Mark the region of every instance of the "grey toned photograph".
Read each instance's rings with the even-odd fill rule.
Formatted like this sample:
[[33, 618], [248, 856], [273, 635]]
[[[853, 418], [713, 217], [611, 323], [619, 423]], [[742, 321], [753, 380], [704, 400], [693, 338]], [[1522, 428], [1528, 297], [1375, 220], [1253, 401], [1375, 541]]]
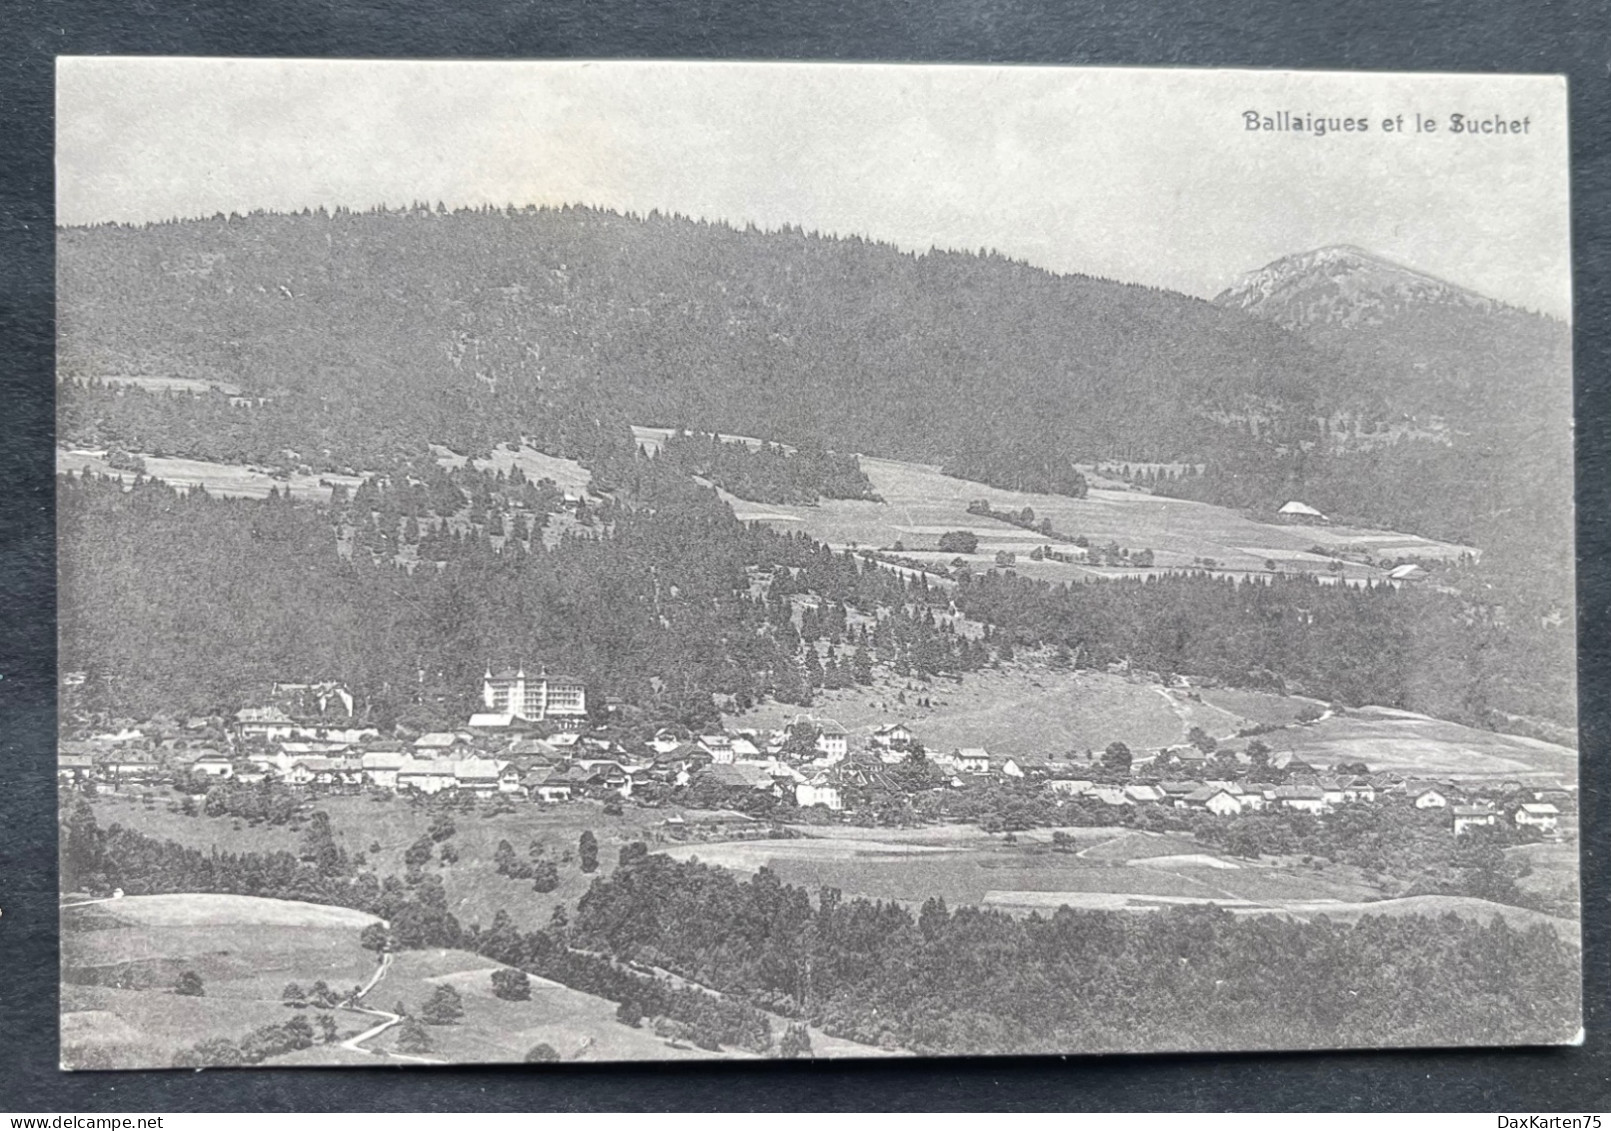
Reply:
[[1567, 93], [1558, 76], [667, 62], [476, 63], [80, 57], [57, 62], [57, 525], [59, 530], [61, 1065], [68, 1070], [1065, 1054], [1577, 1044], [1581, 1039]]

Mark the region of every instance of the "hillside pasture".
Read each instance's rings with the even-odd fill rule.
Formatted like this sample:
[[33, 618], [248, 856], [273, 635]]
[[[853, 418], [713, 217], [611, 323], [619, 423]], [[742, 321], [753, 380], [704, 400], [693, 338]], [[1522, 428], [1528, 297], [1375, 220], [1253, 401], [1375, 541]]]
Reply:
[[[284, 1021], [292, 1014], [280, 1001], [284, 985], [293, 981], [307, 987], [320, 980], [341, 991], [363, 983], [374, 970], [375, 957], [358, 946], [359, 932], [376, 918], [349, 909], [251, 897], [187, 893], [180, 895], [139, 896], [62, 909], [62, 1062], [71, 1067], [169, 1067], [178, 1052], [210, 1036], [238, 1039], [259, 1027]], [[178, 995], [173, 988], [181, 972], [192, 971], [202, 979], [204, 996]], [[344, 1035], [361, 1029], [357, 1015], [333, 1011]]]
[[[976, 569], [991, 568], [998, 548], [1020, 554], [1014, 568], [1041, 579], [1074, 581], [1112, 574], [1145, 575], [1140, 569], [1101, 570], [1065, 563], [1027, 561], [1027, 551], [1044, 539], [1012, 525], [966, 513], [969, 502], [983, 498], [996, 510], [1019, 512], [1029, 506], [1038, 518], [1050, 518], [1058, 533], [1087, 537], [1094, 546], [1113, 542], [1132, 551], [1153, 550], [1156, 571], [1190, 568], [1207, 558], [1224, 571], [1262, 576], [1270, 558], [1283, 570], [1325, 571], [1331, 560], [1312, 553], [1312, 546], [1370, 546], [1375, 557], [1457, 558], [1469, 548], [1398, 533], [1347, 527], [1317, 527], [1259, 522], [1226, 508], [1127, 490], [1092, 489], [1085, 499], [1009, 491], [943, 475], [934, 466], [862, 456], [859, 462], [884, 503], [828, 499], [812, 506], [758, 505], [729, 498], [740, 519], [768, 522], [786, 530], [801, 530], [836, 547], [891, 548], [899, 540], [907, 552], [938, 554], [938, 536], [949, 530], [971, 530], [982, 539], [978, 552], [961, 557]], [[1356, 563], [1345, 563], [1343, 576], [1354, 583], [1383, 577], [1383, 571]]]
[[[425, 1027], [434, 1045], [428, 1056], [453, 1063], [519, 1062], [536, 1044], [549, 1044], [565, 1062], [586, 1062], [633, 1060], [756, 1059], [757, 1053], [733, 1049], [711, 1052], [656, 1036], [650, 1027], [632, 1027], [615, 1020], [616, 1003], [537, 976], [529, 976], [530, 1001], [506, 1001], [493, 995], [491, 977], [502, 965], [465, 951], [434, 949], [399, 953], [372, 999], [383, 1009], [401, 999], [414, 1013], [440, 984], [453, 987], [461, 997], [465, 1015], [457, 1024]], [[888, 1051], [829, 1036], [811, 1029], [812, 1046], [815, 1057], [882, 1056]], [[395, 1028], [374, 1042], [379, 1051], [395, 1048]], [[782, 1035], [784, 1021], [773, 1018], [774, 1038]]]
[[[502, 445], [494, 447], [491, 458], [472, 461], [475, 470], [509, 473], [512, 468], [518, 466], [526, 477], [534, 482], [549, 478], [563, 491], [578, 496], [595, 496], [592, 487], [592, 473], [575, 461], [546, 454], [523, 443], [515, 452]], [[467, 462], [465, 457], [439, 445], [432, 445], [431, 450], [438, 464], [449, 469], [463, 466]]]
[[[1025, 662], [972, 672], [962, 681], [902, 679], [879, 670], [873, 686], [822, 692], [809, 713], [817, 719], [834, 719], [855, 737], [868, 735], [881, 724], [904, 721], [928, 750], [950, 751], [960, 747], [983, 747], [1002, 756], [1049, 758], [1083, 757], [1122, 740], [1138, 754], [1183, 742], [1191, 726], [1201, 725], [1212, 734], [1230, 733], [1234, 717], [1139, 679], [1104, 672], [1059, 670], [1043, 664]], [[762, 731], [781, 728], [805, 711], [769, 701], [750, 711], [727, 716], [727, 726]], [[917, 707], [918, 698], [929, 699], [931, 706]]]
[[[473, 953], [455, 950], [435, 949], [397, 953], [385, 979], [373, 991], [373, 1003], [388, 1010], [400, 999], [415, 1016], [438, 985], [451, 985], [461, 996], [465, 1015], [457, 1024], [425, 1026], [433, 1047], [424, 1055], [451, 1063], [520, 1062], [534, 1045], [548, 1043], [565, 1061], [590, 1061], [709, 1058], [713, 1056], [748, 1057], [749, 1053], [714, 1053], [666, 1042], [649, 1030], [629, 1027], [615, 1020], [615, 1003], [538, 977], [530, 977], [531, 1000], [507, 1002], [492, 995], [491, 973], [505, 967]], [[376, 1050], [395, 1051], [396, 1027], [373, 1042]]]
[[[146, 477], [160, 479], [177, 488], [202, 487], [211, 494], [223, 497], [266, 498], [271, 490], [289, 491], [293, 497], [326, 504], [333, 493], [324, 483], [340, 483], [352, 490], [362, 483], [361, 477], [326, 473], [308, 475], [293, 474], [287, 478], [276, 478], [266, 471], [245, 466], [190, 459], [165, 458], [133, 452], [144, 460]], [[130, 482], [136, 477], [134, 473], [111, 468], [105, 461], [106, 451], [57, 448], [56, 469], [58, 473], [77, 474], [86, 470]]]
[[751, 874], [766, 866], [784, 882], [813, 889], [834, 886], [850, 897], [896, 900], [912, 907], [935, 895], [954, 905], [1017, 905], [1056, 908], [1059, 898], [1071, 906], [1127, 906], [1134, 901], [1164, 900], [1255, 904], [1292, 900], [1362, 901], [1372, 899], [1378, 892], [1337, 872], [1273, 863], [1237, 860], [1206, 852], [1190, 838], [1121, 830], [1077, 830], [1090, 844], [1076, 852], [1047, 851], [1051, 830], [1034, 830], [1041, 835], [1020, 834], [1016, 844], [985, 834], [955, 838], [950, 845], [922, 845], [880, 830], [861, 830], [861, 835], [816, 836], [818, 829], [802, 829], [802, 839], [672, 846], [663, 851], [674, 857]]
[[[582, 872], [575, 855], [582, 830], [593, 830], [599, 845], [599, 876], [614, 868], [621, 845], [638, 839], [654, 843], [663, 838], [667, 811], [625, 806], [620, 816], [605, 815], [601, 803], [586, 801], [547, 806], [514, 799], [513, 811], [488, 815], [492, 807], [484, 800], [475, 810], [452, 809], [456, 832], [449, 842], [459, 854], [457, 862], [444, 866], [434, 859], [425, 870], [442, 878], [450, 910], [465, 926], [490, 924], [497, 910], [506, 910], [524, 931], [545, 925], [556, 903], [573, 906], [594, 878]], [[394, 797], [331, 795], [310, 797], [309, 808], [327, 811], [335, 841], [351, 858], [364, 855], [364, 868], [383, 876], [405, 874], [404, 854], [425, 832], [441, 808]], [[206, 851], [299, 851], [303, 833], [288, 826], [253, 826], [225, 817], [186, 816], [162, 804], [150, 807], [95, 800], [100, 823], [120, 822], [132, 830]], [[527, 859], [533, 841], [557, 867], [561, 885], [551, 893], [534, 892], [531, 883], [496, 874], [493, 858], [500, 840], [508, 839], [519, 859]], [[705, 813], [686, 809], [687, 820], [698, 820]]]
[[1260, 737], [1276, 752], [1288, 751], [1319, 767], [1360, 760], [1376, 772], [1394, 772], [1410, 776], [1486, 781], [1512, 779], [1543, 784], [1575, 781], [1577, 762], [1576, 751], [1536, 739], [1479, 730], [1413, 713], [1377, 707], [1364, 707], [1309, 725], [1274, 731]]

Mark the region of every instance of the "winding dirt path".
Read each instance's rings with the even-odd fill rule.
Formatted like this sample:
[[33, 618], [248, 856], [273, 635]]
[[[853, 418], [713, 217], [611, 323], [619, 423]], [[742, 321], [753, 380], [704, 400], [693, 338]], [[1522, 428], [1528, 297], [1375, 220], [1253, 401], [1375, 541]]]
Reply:
[[380, 1018], [380, 1023], [342, 1042], [341, 1047], [350, 1051], [363, 1053], [381, 1058], [428, 1064], [442, 1064], [446, 1062], [439, 1059], [405, 1054], [397, 1052], [363, 1048], [364, 1043], [378, 1037], [403, 1021], [402, 1015], [360, 1004], [361, 1000], [381, 982], [394, 960], [390, 951], [382, 952], [380, 963], [375, 972], [346, 1008], [352, 1011]]

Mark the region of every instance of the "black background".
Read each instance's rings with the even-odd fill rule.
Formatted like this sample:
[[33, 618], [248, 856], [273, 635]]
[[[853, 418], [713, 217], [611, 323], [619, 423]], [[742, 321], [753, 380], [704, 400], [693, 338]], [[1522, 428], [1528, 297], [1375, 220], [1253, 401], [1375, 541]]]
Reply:
[[[980, 0], [794, 0], [776, 5], [738, 0], [92, 0], [74, 3], [0, 0], [0, 678], [0, 1110], [31, 1112], [290, 1110], [669, 1110], [1480, 1110], [1513, 1113], [1611, 1110], [1607, 834], [1611, 570], [1607, 570], [1611, 386], [1606, 382], [1611, 241], [1611, 5], [1598, 1], [1490, 0], [1460, 4], [1378, 0], [1248, 0], [1232, 5], [1090, 0], [1066, 4]], [[923, 61], [1562, 73], [1569, 75], [1572, 132], [1582, 715], [1586, 1045], [1573, 1049], [1168, 1057], [1032, 1058], [637, 1066], [186, 1071], [62, 1074], [57, 1067], [52, 340], [52, 68], [56, 54], [131, 54], [498, 58], [607, 57]]]

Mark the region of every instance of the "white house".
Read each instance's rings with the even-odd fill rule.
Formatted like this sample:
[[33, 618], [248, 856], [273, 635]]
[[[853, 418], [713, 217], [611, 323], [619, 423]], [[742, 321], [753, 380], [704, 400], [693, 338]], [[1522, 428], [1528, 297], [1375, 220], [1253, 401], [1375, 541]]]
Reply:
[[1274, 800], [1279, 807], [1319, 814], [1328, 810], [1323, 791], [1317, 786], [1289, 786], [1276, 787]]
[[1444, 793], [1435, 788], [1427, 787], [1417, 791], [1413, 797], [1413, 806], [1418, 809], [1447, 808], [1449, 804], [1449, 798]]
[[457, 788], [482, 792], [493, 792], [499, 790], [501, 770], [504, 764], [491, 759], [473, 757], [458, 760], [454, 765], [454, 778]]
[[277, 707], [270, 706], [261, 708], [245, 708], [236, 712], [234, 719], [238, 735], [243, 739], [259, 739], [267, 741], [290, 738], [298, 728], [291, 717]]
[[953, 764], [959, 772], [974, 774], [987, 774], [990, 770], [990, 757], [987, 750], [983, 748], [960, 748], [953, 757]]
[[887, 749], [893, 746], [910, 745], [914, 740], [914, 734], [904, 723], [896, 722], [881, 726], [874, 730], [869, 738], [872, 745]]
[[456, 762], [450, 759], [437, 758], [411, 759], [399, 769], [397, 776], [397, 788], [401, 790], [411, 789], [423, 793], [430, 794], [457, 787]]
[[370, 752], [361, 755], [360, 764], [370, 783], [380, 788], [395, 790], [398, 785], [398, 776], [400, 771], [411, 759], [399, 752]]
[[1046, 783], [1045, 788], [1051, 792], [1066, 796], [1079, 796], [1088, 792], [1095, 783], [1089, 779], [1055, 778]]
[[1205, 810], [1220, 816], [1232, 815], [1240, 812], [1242, 808], [1241, 797], [1222, 786], [1206, 786], [1187, 795], [1185, 799], [1185, 807]]
[[796, 783], [795, 790], [796, 804], [801, 807], [822, 806], [834, 811], [839, 811], [844, 808], [842, 796], [837, 786], [828, 781], [825, 775], [818, 775], [813, 781]]
[[1453, 832], [1457, 836], [1474, 827], [1492, 827], [1497, 824], [1498, 814], [1492, 809], [1481, 806], [1456, 806], [1452, 808], [1453, 824]]
[[835, 722], [822, 724], [815, 744], [817, 749], [827, 758], [833, 761], [841, 760], [848, 755], [849, 747], [848, 735], [844, 728]]
[[1530, 803], [1519, 806], [1514, 815], [1515, 824], [1520, 827], [1534, 827], [1545, 833], [1555, 832], [1558, 828], [1559, 818], [1559, 810], [1555, 805], [1547, 803]]
[[220, 778], [231, 778], [234, 772], [232, 760], [226, 755], [214, 750], [205, 750], [192, 761], [189, 768], [192, 774], [205, 775]]
[[735, 754], [732, 741], [726, 734], [700, 735], [695, 743], [699, 748], [710, 754], [713, 764], [732, 764], [735, 760]]
[[515, 717], [512, 713], [483, 712], [473, 714], [469, 717], [467, 725], [472, 729], [481, 730], [494, 730], [507, 729], [513, 725]]

